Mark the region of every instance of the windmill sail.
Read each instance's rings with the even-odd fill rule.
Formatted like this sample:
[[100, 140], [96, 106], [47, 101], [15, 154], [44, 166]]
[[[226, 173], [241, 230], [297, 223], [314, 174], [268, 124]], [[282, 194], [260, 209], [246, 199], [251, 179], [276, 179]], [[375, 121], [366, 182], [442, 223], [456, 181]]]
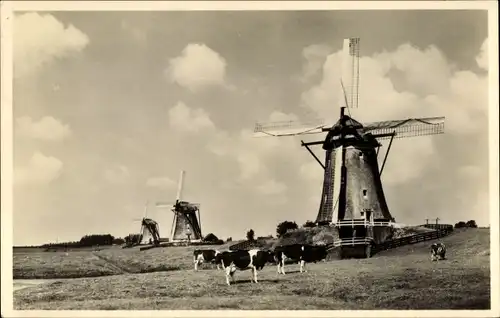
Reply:
[[339, 105], [342, 107], [357, 108], [359, 99], [359, 50], [360, 38], [349, 38], [344, 40], [342, 56], [342, 63], [340, 83]]
[[364, 132], [369, 132], [375, 135], [383, 135], [380, 137], [377, 136], [377, 139], [383, 139], [390, 138], [390, 134], [394, 132], [397, 134], [393, 138], [399, 138], [430, 135], [439, 134], [444, 133], [444, 125], [445, 117], [429, 117], [425, 118], [412, 118], [401, 120], [397, 120], [374, 122], [365, 124], [363, 128]]

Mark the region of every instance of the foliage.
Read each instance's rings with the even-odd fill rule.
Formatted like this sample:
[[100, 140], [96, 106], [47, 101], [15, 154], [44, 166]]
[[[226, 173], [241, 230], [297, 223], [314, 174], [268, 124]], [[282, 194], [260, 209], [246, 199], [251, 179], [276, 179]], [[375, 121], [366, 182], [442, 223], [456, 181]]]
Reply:
[[281, 237], [284, 234], [289, 230], [297, 229], [298, 227], [299, 226], [295, 223], [297, 222], [288, 221], [284, 221], [280, 223], [277, 226], [276, 233], [277, 231], [277, 237]]
[[306, 221], [303, 225], [304, 228], [309, 228], [314, 227], [317, 225], [313, 222], [308, 220], [309, 221]]
[[255, 236], [254, 230], [252, 229], [251, 229], [247, 232], [246, 237], [248, 241], [253, 241], [255, 240], [254, 236]]
[[226, 242], [232, 242], [232, 237], [228, 237], [226, 240]]
[[113, 240], [113, 244], [116, 245], [121, 245], [125, 243], [125, 240], [122, 238], [116, 238]]
[[212, 233], [210, 233], [206, 235], [204, 239], [205, 242], [215, 242], [219, 240], [219, 238], [215, 235]]
[[94, 234], [92, 235], [87, 235], [83, 236], [80, 240], [80, 246], [86, 247], [98, 245], [112, 245], [114, 238], [115, 237], [109, 234]]
[[466, 222], [462, 221], [461, 221], [455, 224], [455, 228], [477, 228], [477, 225], [475, 220], [470, 220]]
[[470, 220], [466, 223], [467, 227], [473, 228], [477, 228], [477, 224], [476, 224], [475, 220]]
[[140, 242], [142, 238], [142, 235], [140, 234], [129, 234], [124, 238], [127, 245], [136, 244]]

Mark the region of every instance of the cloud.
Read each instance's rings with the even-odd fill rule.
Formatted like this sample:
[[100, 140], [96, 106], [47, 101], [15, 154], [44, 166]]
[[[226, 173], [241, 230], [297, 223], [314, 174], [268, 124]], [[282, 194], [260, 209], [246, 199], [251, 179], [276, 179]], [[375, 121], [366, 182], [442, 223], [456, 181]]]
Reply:
[[182, 52], [180, 56], [173, 58], [169, 61], [169, 66], [166, 71], [171, 81], [193, 92], [197, 92], [204, 88], [212, 86], [225, 86], [226, 70], [226, 60], [216, 52], [204, 44], [199, 44], [193, 43], [187, 45]]
[[72, 25], [65, 26], [53, 16], [49, 14], [42, 14], [30, 12], [14, 16], [13, 29], [13, 41], [14, 77], [21, 77], [33, 74], [41, 68], [57, 59], [61, 59], [69, 57], [81, 51], [89, 44], [89, 37]]
[[[292, 138], [287, 138], [283, 139], [277, 138], [253, 138], [253, 131], [246, 129], [242, 129], [238, 135], [231, 135], [227, 132], [221, 130], [215, 131], [205, 146], [209, 151], [217, 155], [232, 158], [238, 163], [240, 171], [239, 181], [249, 181], [255, 178], [265, 178], [269, 176], [270, 172], [265, 163], [272, 161], [274, 162], [285, 159], [290, 152], [297, 149], [297, 142]], [[287, 114], [277, 111], [273, 111], [269, 116], [269, 121], [275, 121], [298, 120], [298, 116], [291, 114]]]
[[178, 131], [187, 132], [197, 132], [203, 130], [213, 130], [215, 127], [208, 114], [206, 111], [200, 108], [196, 109], [192, 109], [187, 106], [182, 102], [178, 102], [177, 104], [168, 111], [169, 121], [170, 127]]
[[167, 177], [152, 177], [147, 179], [146, 184], [149, 187], [160, 188], [160, 189], [176, 187], [177, 183], [171, 179]]
[[48, 141], [60, 141], [70, 136], [71, 132], [69, 125], [62, 124], [60, 121], [50, 116], [46, 116], [42, 118], [37, 122], [34, 122], [32, 118], [27, 116], [23, 116], [16, 119], [18, 133], [23, 136], [29, 137], [30, 138]]
[[488, 70], [488, 63], [489, 65], [488, 56], [488, 38], [486, 38], [483, 43], [480, 49], [480, 52], [476, 59], [476, 61], [479, 67], [485, 70]]
[[277, 195], [282, 194], [287, 190], [287, 186], [283, 183], [282, 182], [278, 182], [274, 179], [270, 179], [263, 183], [258, 186], [257, 185], [257, 190], [260, 194], [267, 195]]
[[126, 182], [129, 179], [130, 175], [129, 170], [126, 166], [122, 165], [117, 165], [115, 166], [107, 169], [104, 174], [105, 179], [109, 182], [113, 184], [122, 184]]
[[18, 185], [46, 185], [57, 179], [61, 175], [63, 167], [63, 163], [57, 158], [49, 156], [46, 156], [40, 152], [35, 152], [25, 167], [14, 168], [14, 183]]
[[314, 44], [306, 47], [302, 49], [302, 54], [305, 60], [303, 67], [303, 75], [299, 79], [300, 81], [305, 82], [309, 81], [313, 76], [317, 75], [318, 71], [320, 71], [324, 63], [327, 56], [331, 53], [332, 49], [328, 45], [320, 44]]

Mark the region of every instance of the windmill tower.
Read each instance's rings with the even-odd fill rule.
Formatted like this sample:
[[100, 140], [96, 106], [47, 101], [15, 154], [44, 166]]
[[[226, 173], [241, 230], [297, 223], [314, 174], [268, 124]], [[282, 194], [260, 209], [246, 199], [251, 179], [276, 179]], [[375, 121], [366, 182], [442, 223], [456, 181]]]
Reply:
[[174, 213], [171, 231], [170, 240], [172, 242], [188, 241], [192, 242], [201, 241], [203, 237], [201, 231], [200, 204], [187, 202], [181, 199], [183, 187], [185, 171], [181, 171], [178, 186], [177, 196], [175, 203], [157, 203], [156, 206], [161, 208], [172, 207], [172, 212]]
[[[444, 117], [420, 118], [375, 122], [362, 124], [345, 113], [346, 109], [350, 113], [350, 109], [358, 107], [359, 69], [359, 38], [344, 39], [342, 68], [340, 82], [341, 91], [340, 98], [340, 119], [331, 127], [319, 122], [306, 125], [290, 122], [280, 122], [264, 124], [256, 123], [254, 137], [273, 136], [290, 136], [323, 133], [328, 133], [323, 140], [312, 142], [301, 141], [301, 145], [307, 149], [324, 170], [324, 179], [321, 199], [316, 221], [319, 225], [333, 223], [339, 232], [339, 240], [334, 244], [340, 247], [341, 255], [347, 247], [364, 248], [364, 257], [371, 257], [371, 245], [382, 243], [391, 237], [394, 219], [388, 209], [381, 181], [381, 175], [394, 138], [402, 138], [444, 133]], [[378, 155], [381, 145], [378, 141], [391, 138], [383, 161], [379, 169]], [[326, 154], [324, 164], [308, 147], [313, 145], [321, 145]]]

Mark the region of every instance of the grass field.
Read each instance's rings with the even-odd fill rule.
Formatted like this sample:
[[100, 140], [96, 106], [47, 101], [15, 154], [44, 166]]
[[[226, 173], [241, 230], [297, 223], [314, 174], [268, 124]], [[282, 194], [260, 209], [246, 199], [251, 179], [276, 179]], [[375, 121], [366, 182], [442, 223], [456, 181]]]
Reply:
[[[298, 273], [298, 265], [287, 265], [287, 275], [277, 275], [275, 266], [266, 266], [259, 274], [259, 284], [250, 284], [250, 271], [236, 271], [236, 284], [227, 287], [223, 272], [204, 265], [205, 270], [194, 272], [192, 268], [191, 254], [194, 247], [160, 248], [142, 252], [124, 249], [110, 249], [98, 252], [80, 252], [93, 255], [102, 253], [101, 259], [86, 258], [93, 268], [98, 268], [101, 261], [114, 269], [119, 276], [111, 276], [62, 280], [20, 290], [14, 292], [14, 309], [120, 309], [124, 310], [143, 309], [312, 309], [489, 309], [490, 303], [489, 229], [467, 229], [458, 231], [442, 239], [448, 249], [448, 260], [431, 263], [429, 252], [429, 241], [382, 252], [369, 259], [339, 260], [309, 264], [307, 273]], [[26, 260], [31, 273], [36, 272], [36, 264], [44, 263], [38, 260], [34, 262]], [[17, 273], [23, 272], [19, 259], [24, 254], [20, 253], [13, 258], [18, 258]], [[130, 274], [155, 270], [163, 270], [154, 273]], [[85, 266], [79, 266], [77, 271], [85, 272]], [[65, 266], [61, 266], [60, 273], [65, 272]], [[40, 257], [37, 253], [28, 253]]]

